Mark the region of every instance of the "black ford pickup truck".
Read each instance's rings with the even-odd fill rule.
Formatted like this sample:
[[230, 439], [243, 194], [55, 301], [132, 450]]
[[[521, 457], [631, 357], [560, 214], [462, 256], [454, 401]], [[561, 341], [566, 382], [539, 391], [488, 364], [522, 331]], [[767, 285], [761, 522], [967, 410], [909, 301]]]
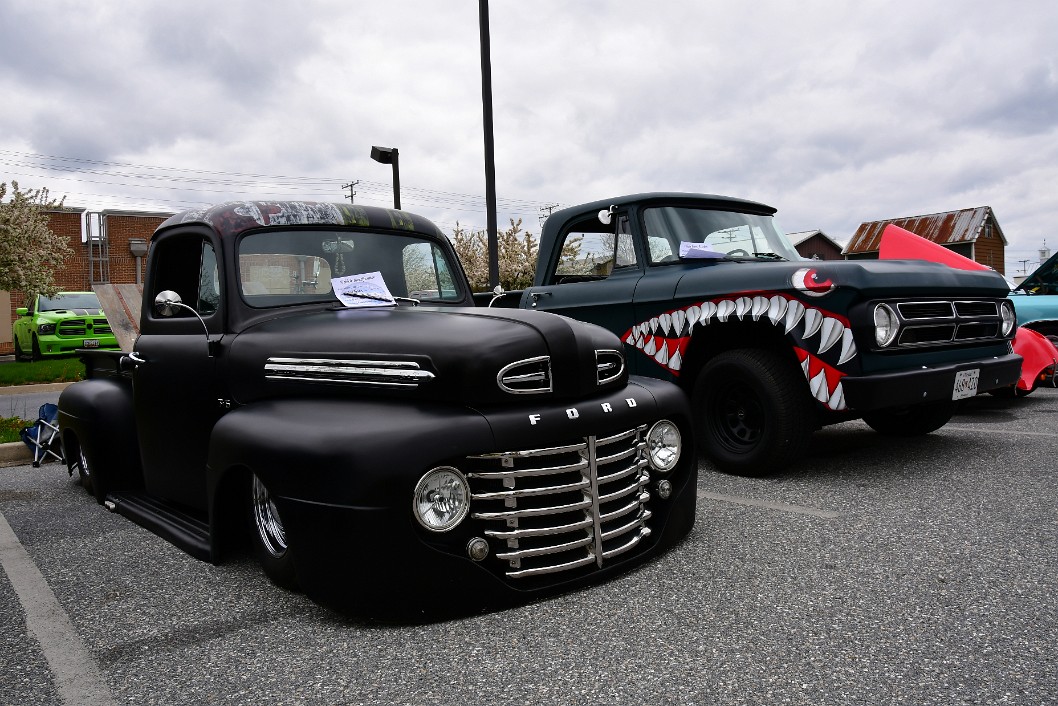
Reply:
[[247, 534], [268, 577], [337, 610], [369, 617], [431, 617], [503, 605], [586, 584], [626, 569], [678, 542], [693, 526], [697, 470], [688, 405], [675, 385], [629, 375], [620, 340], [602, 328], [547, 313], [476, 309], [465, 276], [446, 237], [430, 222], [406, 212], [350, 205], [295, 202], [244, 202], [178, 214], [161, 225], [151, 240], [138, 336], [132, 353], [84, 351], [89, 379], [70, 386], [60, 395], [60, 429], [70, 467], [96, 499], [203, 560], [218, 562], [231, 545]]
[[802, 259], [776, 223], [772, 207], [746, 200], [701, 194], [647, 193], [610, 199], [556, 211], [544, 222], [534, 286], [493, 298], [492, 305], [555, 312], [604, 326], [622, 338], [632, 372], [678, 383], [691, 398], [699, 446], [719, 468], [746, 476], [771, 472], [799, 458], [814, 431], [823, 425], [860, 417], [880, 433], [915, 436], [937, 430], [950, 419], [956, 400], [1012, 384], [1019, 376], [1021, 359], [1010, 350], [1016, 321], [1004, 279], [994, 272], [962, 271], [922, 261], [818, 261]]

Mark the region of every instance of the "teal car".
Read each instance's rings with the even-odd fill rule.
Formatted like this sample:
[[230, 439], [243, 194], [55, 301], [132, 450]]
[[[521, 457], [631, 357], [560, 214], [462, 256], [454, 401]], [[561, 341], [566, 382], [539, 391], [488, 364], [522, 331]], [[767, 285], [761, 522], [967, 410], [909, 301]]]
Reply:
[[13, 338], [15, 357], [19, 360], [39, 359], [44, 356], [71, 354], [81, 348], [120, 349], [119, 344], [103, 312], [96, 294], [92, 292], [59, 292], [54, 298], [41, 295], [30, 296], [30, 307], [19, 307], [16, 311], [17, 317], [13, 325]]

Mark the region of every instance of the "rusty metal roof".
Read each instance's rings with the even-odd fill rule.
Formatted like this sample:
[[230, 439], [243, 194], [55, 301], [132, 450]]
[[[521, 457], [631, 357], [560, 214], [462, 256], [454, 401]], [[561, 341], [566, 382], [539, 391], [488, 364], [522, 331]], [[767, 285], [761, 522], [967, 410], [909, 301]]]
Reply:
[[982, 236], [986, 226], [991, 226], [994, 233], [999, 235], [1005, 246], [1007, 241], [990, 207], [983, 206], [974, 208], [927, 215], [900, 218], [862, 223], [843, 250], [843, 254], [876, 252], [879, 248], [880, 238], [885, 226], [892, 224], [916, 234], [938, 244], [972, 243]]

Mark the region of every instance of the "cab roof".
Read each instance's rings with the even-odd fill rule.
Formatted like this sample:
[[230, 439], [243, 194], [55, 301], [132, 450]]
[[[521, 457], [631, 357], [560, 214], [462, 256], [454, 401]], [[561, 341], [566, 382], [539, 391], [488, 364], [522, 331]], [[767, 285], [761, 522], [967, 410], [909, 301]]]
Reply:
[[173, 215], [159, 226], [158, 231], [185, 224], [198, 223], [207, 225], [222, 238], [230, 238], [250, 230], [262, 228], [300, 226], [341, 226], [424, 233], [443, 237], [443, 233], [430, 221], [420, 216], [399, 210], [351, 204], [302, 201], [241, 201], [224, 203], [203, 208], [189, 210]]

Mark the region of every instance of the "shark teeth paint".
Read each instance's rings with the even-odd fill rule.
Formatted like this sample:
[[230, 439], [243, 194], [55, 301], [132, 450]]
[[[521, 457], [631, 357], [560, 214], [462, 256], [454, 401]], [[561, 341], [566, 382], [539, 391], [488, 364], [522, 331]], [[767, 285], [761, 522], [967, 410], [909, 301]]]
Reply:
[[[837, 354], [836, 366], [843, 366], [857, 356], [856, 343], [846, 321], [791, 297], [782, 294], [762, 295], [747, 295], [714, 301], [704, 301], [661, 314], [630, 328], [621, 339], [633, 346], [675, 375], [679, 375], [685, 360], [685, 350], [697, 328], [716, 322], [725, 323], [736, 320], [766, 322], [801, 341], [794, 348], [813, 397], [832, 410], [847, 409], [840, 379], [847, 374], [819, 357], [832, 350]], [[832, 351], [828, 359], [834, 360]]]

